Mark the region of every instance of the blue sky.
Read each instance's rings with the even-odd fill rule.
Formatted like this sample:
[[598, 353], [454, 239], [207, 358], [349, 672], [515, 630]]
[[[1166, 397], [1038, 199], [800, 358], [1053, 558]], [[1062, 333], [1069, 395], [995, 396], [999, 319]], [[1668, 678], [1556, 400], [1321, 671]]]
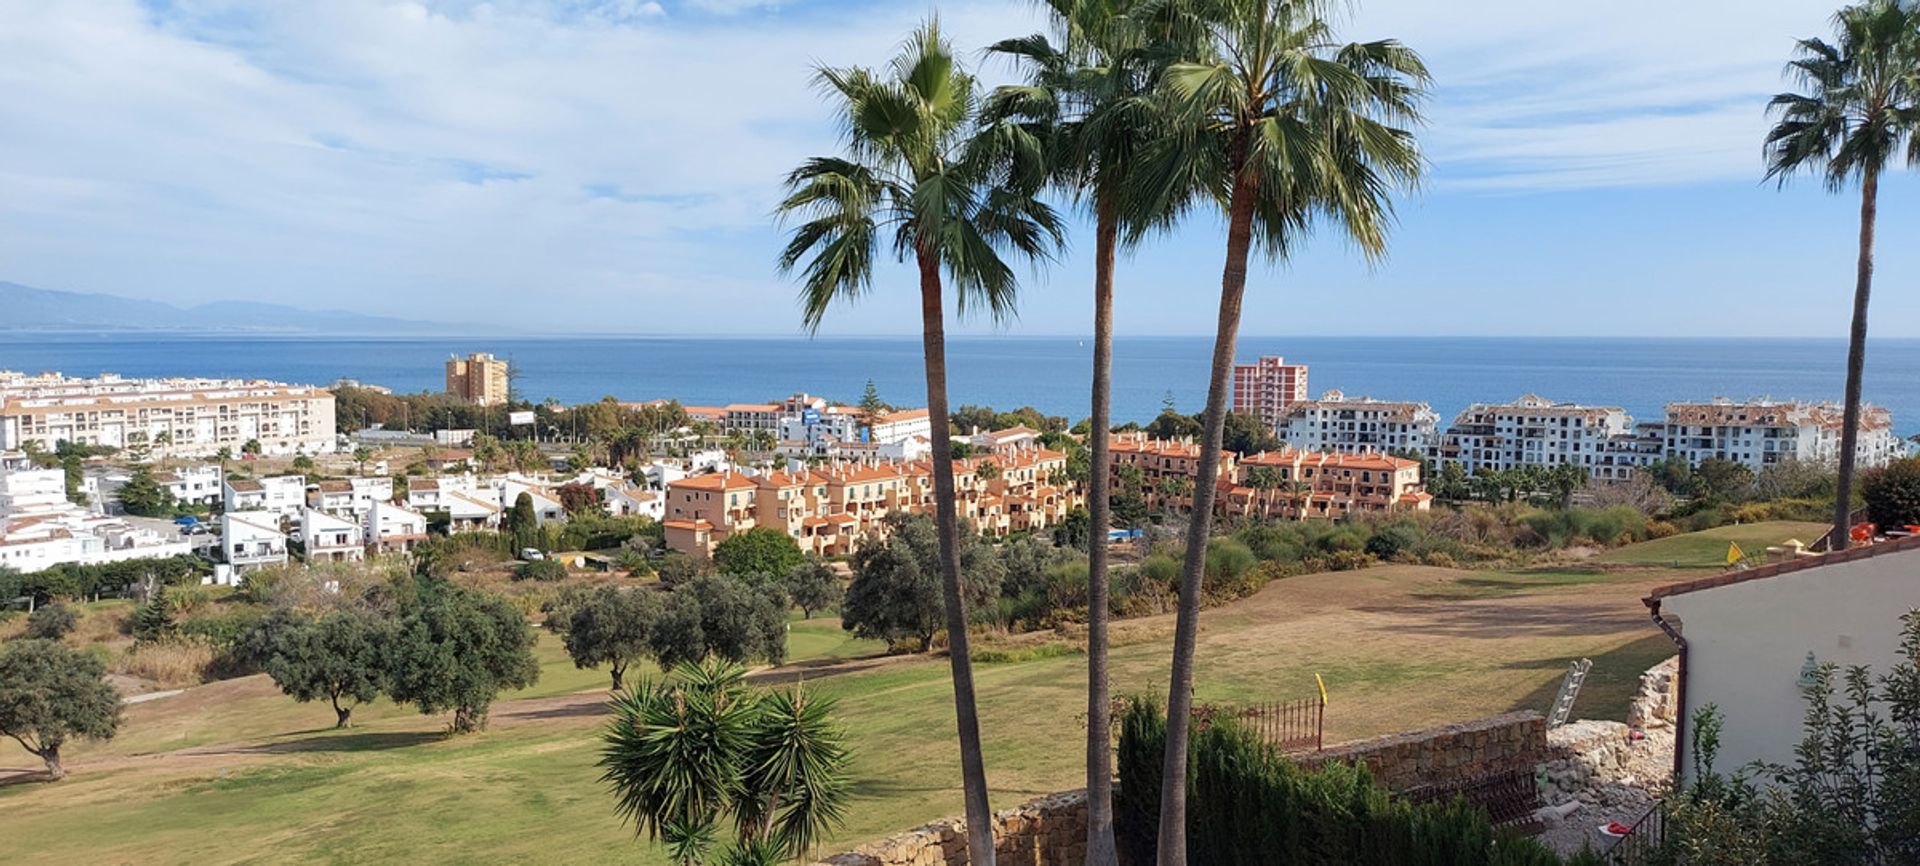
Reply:
[[[577, 0], [438, 3], [0, 0], [0, 272], [0, 280], [189, 303], [235, 298], [555, 332], [796, 333], [794, 290], [771, 267], [781, 237], [768, 216], [784, 169], [835, 146], [828, 109], [807, 86], [810, 63], [877, 63], [919, 19], [936, 10], [962, 50], [1042, 26], [1025, 0], [912, 3], [852, 0]], [[1724, 3], [1365, 0], [1340, 27], [1349, 38], [1399, 37], [1424, 53], [1438, 80], [1424, 141], [1433, 170], [1426, 189], [1403, 204], [1389, 260], [1371, 269], [1333, 238], [1308, 243], [1289, 264], [1255, 270], [1243, 329], [1251, 334], [1843, 335], [1850, 298], [1857, 201], [1803, 181], [1782, 192], [1760, 181], [1764, 106], [1795, 38], [1825, 33], [1829, 0], [1749, 0], [1731, 14]], [[1205, 217], [1131, 255], [1120, 274], [1119, 329], [1128, 334], [1210, 334], [1222, 255], [1218, 223]], [[1874, 334], [1920, 337], [1920, 180], [1907, 171], [1884, 186]], [[1014, 335], [1087, 332], [1090, 240], [1082, 230], [1059, 264], [1026, 285]], [[823, 333], [908, 334], [919, 326], [909, 272], [890, 267], [867, 302], [831, 313]]]

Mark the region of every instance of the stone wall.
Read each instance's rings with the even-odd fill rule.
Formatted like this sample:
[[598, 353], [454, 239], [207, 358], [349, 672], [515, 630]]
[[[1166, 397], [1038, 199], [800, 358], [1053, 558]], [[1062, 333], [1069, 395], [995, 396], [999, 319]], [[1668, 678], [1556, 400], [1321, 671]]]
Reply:
[[1535, 765], [1546, 753], [1548, 744], [1544, 717], [1534, 712], [1518, 712], [1434, 728], [1338, 745], [1318, 753], [1299, 755], [1298, 759], [1303, 766], [1318, 766], [1330, 761], [1354, 762], [1364, 760], [1377, 781], [1396, 792], [1426, 785], [1441, 784]]
[[[994, 814], [996, 861], [1004, 866], [1065, 866], [1085, 862], [1086, 800], [1084, 789], [1051, 795]], [[968, 863], [965, 819], [957, 818], [931, 823], [822, 860], [815, 866], [964, 866]]]

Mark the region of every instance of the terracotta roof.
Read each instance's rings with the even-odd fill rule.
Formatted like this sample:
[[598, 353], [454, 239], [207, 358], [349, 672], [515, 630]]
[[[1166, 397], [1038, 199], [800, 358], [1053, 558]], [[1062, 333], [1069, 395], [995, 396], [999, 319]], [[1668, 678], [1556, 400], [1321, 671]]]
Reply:
[[711, 523], [703, 519], [691, 520], [671, 519], [663, 522], [664, 527], [673, 529], [692, 530], [711, 530], [713, 527]]
[[929, 413], [927, 408], [899, 410], [887, 413], [875, 422], [879, 424], [891, 424], [915, 420], [928, 417]]
[[724, 472], [690, 477], [672, 482], [668, 485], [669, 489], [681, 488], [697, 490], [720, 491], [750, 489], [756, 486], [755, 481], [747, 476], [730, 472]]
[[1663, 586], [1654, 589], [1643, 601], [1651, 607], [1667, 597], [1749, 581], [1762, 579], [1822, 566], [1856, 561], [1882, 555], [1906, 551], [1920, 550], [1920, 535], [1916, 535], [1819, 555], [1794, 559]]
[[259, 481], [250, 479], [228, 480], [226, 485], [237, 492], [260, 492], [264, 491], [264, 487]]
[[322, 492], [327, 493], [351, 493], [353, 490], [353, 486], [350, 482], [343, 480], [330, 480], [318, 482], [315, 487]]

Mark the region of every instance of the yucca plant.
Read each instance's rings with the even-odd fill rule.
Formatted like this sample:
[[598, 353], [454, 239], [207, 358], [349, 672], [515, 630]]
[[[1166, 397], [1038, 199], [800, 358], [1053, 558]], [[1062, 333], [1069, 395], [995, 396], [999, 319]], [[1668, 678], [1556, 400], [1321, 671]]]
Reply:
[[812, 848], [822, 833], [843, 821], [848, 790], [846, 736], [830, 717], [832, 701], [811, 696], [798, 686], [789, 691], [758, 692], [745, 687], [744, 668], [728, 662], [679, 665], [667, 681], [646, 680], [612, 699], [614, 717], [602, 735], [601, 779], [615, 790], [617, 812], [651, 840], [663, 843], [673, 863], [690, 866], [707, 862], [719, 842], [721, 827], [731, 821], [734, 836], [715, 862], [740, 866], [792, 859]]

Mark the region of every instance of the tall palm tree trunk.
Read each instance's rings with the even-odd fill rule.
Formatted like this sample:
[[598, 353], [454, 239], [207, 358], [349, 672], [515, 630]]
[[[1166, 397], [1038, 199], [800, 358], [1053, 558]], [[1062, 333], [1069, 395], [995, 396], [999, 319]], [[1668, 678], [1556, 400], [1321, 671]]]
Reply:
[[1877, 213], [1878, 171], [1870, 166], [1864, 172], [1860, 213], [1859, 244], [1856, 283], [1848, 351], [1843, 419], [1834, 523], [1828, 549], [1844, 549], [1850, 545], [1852, 495], [1861, 407], [1861, 397], [1868, 312], [1873, 270], [1873, 251]]
[[960, 582], [958, 522], [952, 456], [944, 347], [943, 295], [937, 256], [922, 249], [918, 253], [923, 325], [923, 345], [929, 416], [932, 420], [931, 453], [935, 500], [935, 521], [939, 537], [941, 569], [961, 763], [970, 862], [976, 866], [993, 866], [995, 860], [993, 829], [983, 759], [967, 629], [967, 615]]
[[1086, 863], [1090, 866], [1110, 866], [1118, 862], [1113, 824], [1112, 785], [1111, 714], [1108, 649], [1109, 592], [1107, 535], [1110, 522], [1109, 481], [1110, 398], [1113, 325], [1113, 276], [1117, 237], [1117, 213], [1111, 202], [1097, 205], [1094, 344], [1089, 442], [1090, 454], [1089, 481], [1088, 687], [1087, 778], [1088, 821]]
[[1255, 192], [1253, 178], [1245, 169], [1246, 140], [1243, 135], [1234, 142], [1231, 165], [1236, 182], [1230, 198], [1228, 240], [1200, 455], [1179, 598], [1169, 692], [1157, 859], [1159, 866], [1185, 866], [1187, 859], [1186, 821], [1187, 765], [1200, 593], [1218, 474], [1229, 388], [1247, 273]]

